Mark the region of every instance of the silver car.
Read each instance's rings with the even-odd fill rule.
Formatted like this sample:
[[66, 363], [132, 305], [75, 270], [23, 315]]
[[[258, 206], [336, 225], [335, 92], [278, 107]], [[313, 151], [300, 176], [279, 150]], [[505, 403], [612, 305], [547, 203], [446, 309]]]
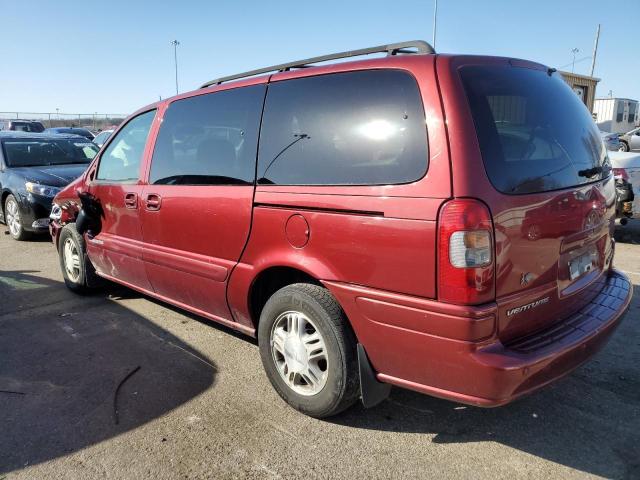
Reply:
[[103, 131], [97, 134], [93, 140], [93, 143], [99, 146], [100, 148], [104, 144], [113, 132], [115, 130], [103, 130]]
[[619, 140], [620, 144], [620, 151], [628, 152], [634, 150], [640, 150], [640, 126], [620, 136]]

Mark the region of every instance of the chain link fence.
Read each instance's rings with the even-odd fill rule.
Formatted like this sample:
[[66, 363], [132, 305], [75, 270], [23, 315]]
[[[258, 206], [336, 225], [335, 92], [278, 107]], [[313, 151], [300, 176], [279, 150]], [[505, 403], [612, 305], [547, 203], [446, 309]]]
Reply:
[[57, 127], [84, 127], [94, 131], [99, 131], [111, 128], [120, 124], [127, 116], [127, 114], [103, 113], [94, 113], [90, 114], [76, 113], [48, 112], [0, 112], [0, 120], [32, 120], [42, 122], [44, 126], [48, 128]]

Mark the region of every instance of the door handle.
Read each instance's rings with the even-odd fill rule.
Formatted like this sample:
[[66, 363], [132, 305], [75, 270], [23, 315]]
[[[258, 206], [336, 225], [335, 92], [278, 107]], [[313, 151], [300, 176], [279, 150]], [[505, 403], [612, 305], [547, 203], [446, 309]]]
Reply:
[[133, 193], [129, 192], [131, 193], [126, 193], [124, 199], [125, 207], [131, 209], [136, 209], [137, 207], [137, 193]]
[[156, 194], [147, 194], [146, 199], [146, 208], [147, 210], [156, 211], [160, 209], [161, 205], [161, 199], [160, 195]]

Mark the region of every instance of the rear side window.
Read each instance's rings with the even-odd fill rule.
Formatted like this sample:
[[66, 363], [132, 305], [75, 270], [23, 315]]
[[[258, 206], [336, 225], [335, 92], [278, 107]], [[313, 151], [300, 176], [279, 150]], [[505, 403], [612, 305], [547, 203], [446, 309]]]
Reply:
[[240, 185], [253, 184], [255, 173], [255, 164], [260, 117], [264, 98], [265, 86], [258, 85], [202, 95], [173, 102], [165, 113], [155, 146], [150, 173], [150, 184], [181, 185]]
[[376, 185], [408, 183], [420, 179], [427, 170], [427, 138], [424, 109], [416, 81], [410, 74], [397, 70], [372, 70], [327, 75], [276, 82], [269, 85], [261, 134], [258, 167], [258, 183], [288, 185]]
[[139, 176], [140, 165], [149, 132], [156, 110], [151, 110], [132, 119], [120, 130], [101, 156], [97, 174], [97, 180], [117, 182], [132, 182], [137, 180]]
[[469, 102], [486, 171], [494, 187], [503, 193], [522, 194], [562, 189], [587, 183], [605, 178], [609, 173], [608, 159], [597, 128], [590, 114], [584, 105], [557, 73], [549, 75], [546, 71], [506, 66], [468, 66], [461, 68], [460, 73]]

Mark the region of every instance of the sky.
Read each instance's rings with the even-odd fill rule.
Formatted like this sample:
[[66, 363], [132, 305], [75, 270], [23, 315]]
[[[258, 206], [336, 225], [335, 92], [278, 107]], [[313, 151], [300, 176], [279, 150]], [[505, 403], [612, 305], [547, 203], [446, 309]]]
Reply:
[[[201, 83], [216, 77], [316, 55], [406, 40], [423, 39], [432, 42], [434, 0], [296, 1], [152, 0], [81, 0], [0, 0], [0, 27], [2, 42], [0, 58], [0, 111], [80, 113], [129, 113], [153, 101], [175, 94], [173, 38], [178, 40], [179, 92], [196, 89]], [[638, 15], [640, 0], [599, 1], [591, 0], [439, 0], [436, 46], [437, 52], [483, 54], [525, 58], [570, 71], [574, 48], [578, 48], [575, 73], [588, 74], [597, 24], [603, 25], [594, 75], [602, 79], [595, 95], [640, 98], [640, 58], [637, 53]]]

